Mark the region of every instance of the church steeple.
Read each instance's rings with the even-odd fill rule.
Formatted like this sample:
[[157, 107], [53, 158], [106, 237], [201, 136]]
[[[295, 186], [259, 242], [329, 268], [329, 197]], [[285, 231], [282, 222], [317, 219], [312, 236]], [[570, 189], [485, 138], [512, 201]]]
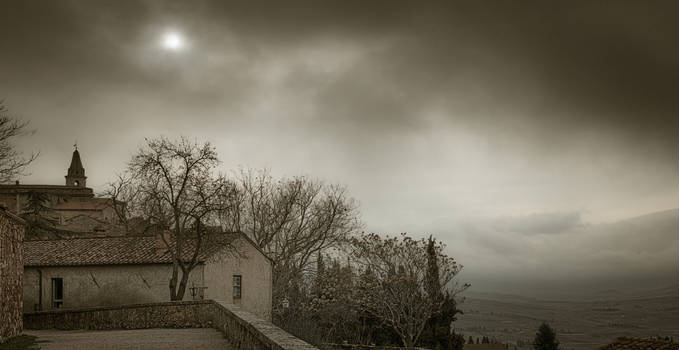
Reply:
[[73, 153], [71, 162], [66, 177], [66, 186], [74, 186], [85, 187], [86, 183], [85, 169], [82, 164], [78, 150], [75, 144], [75, 149]]

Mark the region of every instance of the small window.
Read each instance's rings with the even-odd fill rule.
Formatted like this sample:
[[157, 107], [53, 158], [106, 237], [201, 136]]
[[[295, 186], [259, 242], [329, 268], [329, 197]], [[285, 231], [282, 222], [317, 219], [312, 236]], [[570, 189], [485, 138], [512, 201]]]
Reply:
[[234, 275], [233, 278], [233, 298], [236, 299], [240, 299], [242, 295], [242, 276], [240, 275]]
[[61, 278], [52, 278], [52, 306], [55, 308], [61, 308], [63, 305], [63, 279]]

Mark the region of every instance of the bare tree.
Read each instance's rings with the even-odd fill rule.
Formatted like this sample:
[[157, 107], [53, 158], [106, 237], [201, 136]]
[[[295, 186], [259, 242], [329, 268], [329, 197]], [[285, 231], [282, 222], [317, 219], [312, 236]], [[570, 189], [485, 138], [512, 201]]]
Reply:
[[300, 278], [312, 268], [318, 254], [347, 241], [350, 234], [361, 227], [357, 203], [349, 197], [345, 188], [337, 185], [327, 185], [320, 181], [301, 176], [275, 181], [268, 171], [241, 170], [237, 177], [238, 193], [229, 199], [230, 204], [223, 214], [231, 229], [243, 232], [250, 236], [256, 244], [274, 260], [276, 272], [274, 276], [274, 310], [296, 284], [301, 283]]
[[[404, 346], [409, 347], [415, 346], [427, 323], [441, 309], [444, 299], [433, 294], [428, 287], [428, 268], [430, 271], [427, 248], [430, 243], [426, 240], [415, 240], [403, 234], [400, 239], [396, 237], [383, 238], [374, 233], [363, 235], [352, 240], [352, 259], [361, 267], [362, 273], [358, 280], [354, 299], [361, 310], [371, 315], [393, 329], [400, 336]], [[444, 246], [440, 243], [429, 246], [430, 252], [433, 250], [437, 256], [439, 286], [446, 286], [451, 297], [455, 297], [469, 286], [454, 283], [453, 279], [462, 268], [454, 259], [442, 253]]]
[[113, 182], [108, 183], [106, 188], [99, 196], [111, 199], [111, 206], [115, 213], [118, 220], [118, 224], [126, 235], [145, 235], [150, 226], [144, 224], [144, 216], [141, 209], [143, 206], [140, 200], [141, 196], [141, 186], [137, 185], [132, 177], [128, 174], [118, 174]]
[[20, 122], [16, 119], [8, 115], [8, 109], [0, 102], [0, 183], [5, 183], [13, 180], [16, 176], [21, 174], [27, 165], [37, 158], [37, 154], [34, 153], [25, 159], [16, 149], [13, 142], [17, 137], [28, 135], [34, 132], [27, 130], [28, 122]]
[[143, 234], [151, 232], [159, 233], [161, 238], [172, 257], [173, 268], [169, 286], [171, 300], [182, 300], [185, 292], [190, 273], [199, 263], [201, 255], [210, 249], [215, 249], [219, 245], [230, 247], [235, 234], [227, 235], [222, 229], [219, 213], [224, 211], [224, 198], [228, 198], [235, 188], [222, 176], [214, 173], [219, 162], [214, 147], [209, 143], [200, 145], [185, 138], [172, 140], [162, 137], [155, 139], [147, 139], [145, 145], [133, 156], [125, 174], [120, 176], [117, 181], [113, 182], [107, 192], [114, 198], [114, 208], [129, 233]]

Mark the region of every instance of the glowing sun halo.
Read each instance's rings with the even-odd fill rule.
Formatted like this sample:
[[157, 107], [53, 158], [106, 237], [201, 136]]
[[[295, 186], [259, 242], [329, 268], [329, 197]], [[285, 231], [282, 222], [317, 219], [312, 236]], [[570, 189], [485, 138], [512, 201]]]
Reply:
[[174, 51], [178, 51], [185, 47], [185, 41], [183, 37], [180, 33], [174, 32], [169, 32], [164, 34], [162, 40], [162, 44], [163, 48]]

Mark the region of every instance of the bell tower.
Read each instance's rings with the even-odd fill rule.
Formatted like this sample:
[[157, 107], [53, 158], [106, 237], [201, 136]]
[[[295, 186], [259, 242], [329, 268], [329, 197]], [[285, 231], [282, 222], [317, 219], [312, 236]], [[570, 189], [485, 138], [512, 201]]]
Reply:
[[66, 186], [86, 187], [86, 182], [85, 170], [83, 167], [77, 147], [77, 145], [74, 145], [75, 149], [72, 155], [72, 159], [66, 176]]

